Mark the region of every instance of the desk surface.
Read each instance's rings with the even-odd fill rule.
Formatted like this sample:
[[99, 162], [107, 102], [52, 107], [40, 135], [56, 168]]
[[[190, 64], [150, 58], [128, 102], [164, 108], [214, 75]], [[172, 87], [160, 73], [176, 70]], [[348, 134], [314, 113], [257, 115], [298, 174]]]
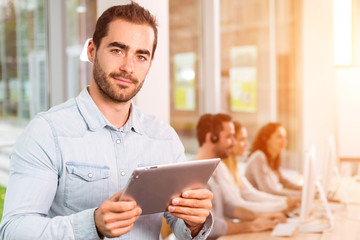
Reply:
[[303, 240], [360, 240], [360, 219], [358, 218], [360, 215], [360, 205], [350, 205], [347, 209], [337, 210], [334, 213], [334, 227], [331, 231], [322, 233], [304, 233], [295, 231], [292, 237], [271, 237], [271, 231], [256, 233], [239, 234], [221, 237], [217, 239], [220, 240], [259, 240], [284, 240], [288, 239]]
[[266, 231], [268, 232], [255, 233], [243, 234], [239, 234], [227, 236], [224, 236], [217, 239], [218, 240], [284, 240], [288, 239], [303, 240], [320, 240], [321, 238], [321, 234], [316, 234], [310, 233], [312, 234], [306, 233], [301, 233], [295, 232], [293, 236], [291, 237], [274, 237], [270, 236], [271, 231]]
[[[303, 240], [360, 240], [360, 203], [350, 201], [350, 204], [347, 208], [335, 210], [333, 213], [334, 219], [334, 228], [330, 231], [322, 233], [304, 233], [295, 231], [292, 237], [271, 237], [271, 231], [256, 233], [240, 234], [225, 236], [218, 238], [218, 240], [249, 240], [247, 239], [256, 240], [284, 240], [288, 239]], [[352, 185], [346, 185], [353, 189], [359, 191], [360, 187], [360, 181], [355, 181], [357, 182], [352, 182]], [[345, 182], [348, 184], [351, 182]]]
[[324, 232], [322, 239], [327, 240], [360, 240], [360, 205], [355, 205], [351, 204], [347, 209], [341, 210], [337, 210], [334, 214], [334, 229], [328, 232]]
[[334, 200], [347, 198], [347, 201], [348, 199], [350, 205], [360, 205], [360, 176], [356, 176], [354, 177], [347, 177], [342, 179], [342, 186], [340, 186], [344, 189], [338, 189], [334, 197]]

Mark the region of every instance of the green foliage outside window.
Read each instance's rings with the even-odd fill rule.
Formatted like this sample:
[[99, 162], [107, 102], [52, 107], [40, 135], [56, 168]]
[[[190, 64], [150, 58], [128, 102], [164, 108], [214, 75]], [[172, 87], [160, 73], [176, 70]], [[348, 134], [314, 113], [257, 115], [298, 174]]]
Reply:
[[2, 186], [0, 186], [0, 220], [1, 220], [3, 213], [4, 202], [6, 190], [6, 187]]

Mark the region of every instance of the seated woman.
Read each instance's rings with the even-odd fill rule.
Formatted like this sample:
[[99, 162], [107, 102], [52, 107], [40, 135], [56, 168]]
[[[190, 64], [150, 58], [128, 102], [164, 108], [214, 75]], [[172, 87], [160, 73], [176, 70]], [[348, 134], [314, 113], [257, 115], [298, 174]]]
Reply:
[[[224, 176], [229, 176], [226, 178], [224, 178], [229, 186], [234, 186], [234, 190], [232, 192], [234, 193], [234, 197], [240, 206], [253, 211], [267, 212], [274, 211], [280, 211], [291, 210], [296, 207], [297, 207], [300, 202], [297, 198], [286, 197], [274, 195], [260, 191], [254, 188], [248, 181], [240, 172], [238, 169], [237, 160], [237, 156], [244, 156], [245, 150], [248, 145], [247, 136], [247, 132], [246, 128], [242, 126], [239, 122], [233, 121], [235, 129], [235, 143], [233, 146], [232, 151], [228, 158], [222, 159], [227, 169], [224, 169]], [[218, 167], [222, 167], [221, 165]]]
[[258, 190], [277, 195], [292, 197], [297, 198], [301, 198], [301, 187], [283, 176], [280, 169], [281, 163], [281, 152], [285, 149], [287, 142], [286, 136], [287, 136], [285, 128], [280, 123], [268, 123], [260, 129], [256, 136], [250, 151], [250, 155], [248, 159], [246, 168], [245, 175], [249, 182]]

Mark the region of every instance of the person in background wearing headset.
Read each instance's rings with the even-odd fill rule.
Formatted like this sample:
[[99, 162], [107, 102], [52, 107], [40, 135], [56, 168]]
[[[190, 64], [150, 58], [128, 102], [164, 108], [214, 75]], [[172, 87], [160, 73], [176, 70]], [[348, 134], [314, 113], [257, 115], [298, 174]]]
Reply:
[[[221, 161], [208, 183], [208, 187], [213, 193], [213, 213], [215, 217], [214, 225], [208, 239], [215, 239], [223, 235], [228, 235], [240, 233], [263, 231], [273, 229], [279, 221], [285, 222], [286, 218], [284, 214], [280, 212], [256, 212], [248, 210], [240, 206], [237, 201], [232, 198], [233, 192], [233, 188], [223, 179], [229, 176], [223, 176], [223, 169], [227, 167]], [[196, 130], [196, 134], [199, 145], [199, 151], [195, 158], [197, 160], [213, 158], [225, 158], [229, 157], [235, 143], [234, 134], [235, 134], [233, 122], [229, 115], [220, 113], [218, 114], [205, 114], [201, 116], [197, 124]], [[241, 222], [235, 222], [231, 219], [239, 219]]]
[[246, 128], [236, 121], [233, 121], [235, 129], [235, 143], [229, 156], [229, 157], [222, 159], [228, 169], [224, 169], [224, 180], [226, 180], [229, 186], [234, 186], [233, 193], [234, 197], [242, 207], [255, 211], [261, 211], [265, 212], [270, 211], [291, 211], [299, 206], [300, 202], [299, 198], [284, 197], [263, 192], [256, 189], [252, 186], [238, 168], [238, 156], [244, 156], [248, 143], [247, 136], [248, 136]]
[[292, 182], [283, 175], [281, 171], [281, 154], [286, 147], [287, 141], [287, 134], [285, 128], [279, 123], [270, 122], [262, 127], [258, 132], [252, 145], [250, 151], [250, 153], [245, 171], [245, 175], [248, 180], [256, 189], [272, 194], [296, 198], [301, 198], [301, 193], [302, 187]]

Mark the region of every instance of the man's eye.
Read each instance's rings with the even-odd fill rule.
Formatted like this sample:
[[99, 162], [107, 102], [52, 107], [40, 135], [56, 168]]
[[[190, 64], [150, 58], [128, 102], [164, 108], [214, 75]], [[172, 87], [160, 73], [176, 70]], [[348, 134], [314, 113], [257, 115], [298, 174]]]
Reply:
[[112, 52], [116, 54], [121, 54], [122, 52], [122, 50], [118, 49], [114, 49], [110, 52]]
[[138, 56], [138, 59], [141, 61], [146, 61], [147, 58], [143, 56], [139, 55], [141, 56]]

